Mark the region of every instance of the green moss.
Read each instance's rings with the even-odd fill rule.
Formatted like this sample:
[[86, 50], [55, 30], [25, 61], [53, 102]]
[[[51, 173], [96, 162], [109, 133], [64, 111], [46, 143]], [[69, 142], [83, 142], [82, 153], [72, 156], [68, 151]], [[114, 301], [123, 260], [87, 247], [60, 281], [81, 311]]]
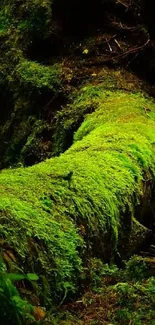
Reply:
[[8, 33], [9, 31], [16, 32], [20, 41], [25, 41], [24, 47], [31, 42], [34, 37], [35, 36], [39, 37], [43, 37], [45, 32], [47, 32], [49, 27], [49, 22], [51, 18], [51, 2], [48, 0], [42, 1], [44, 0], [23, 1], [12, 1], [4, 0], [0, 7], [0, 30], [1, 34]]
[[[77, 130], [84, 120], [87, 114], [93, 113], [100, 103], [102, 104], [106, 98], [110, 96], [112, 90], [118, 92], [118, 90], [130, 92], [134, 93], [135, 95], [141, 91], [141, 89], [146, 89], [146, 85], [143, 83], [135, 76], [124, 70], [115, 70], [104, 68], [101, 70], [97, 71], [96, 77], [95, 81], [91, 76], [89, 81], [84, 86], [77, 89], [70, 94], [69, 99], [67, 106], [62, 107], [60, 111], [56, 112], [55, 118], [56, 122], [54, 137], [53, 151], [56, 155], [61, 153], [65, 151], [71, 145], [74, 132]], [[143, 93], [140, 97], [141, 104], [143, 100]], [[125, 81], [128, 80], [128, 83]]]
[[[24, 147], [35, 132], [32, 123], [30, 126], [29, 119], [31, 117], [36, 121], [43, 120], [42, 124], [47, 124], [47, 118], [49, 121], [49, 115], [47, 114], [48, 106], [56, 98], [63, 93], [62, 69], [61, 64], [48, 64], [38, 63], [33, 56], [33, 45], [38, 43], [38, 47], [43, 47], [42, 42], [52, 34], [53, 27], [52, 16], [52, 6], [50, 0], [14, 1], [4, 0], [0, 5], [0, 48], [1, 52], [0, 63], [0, 83], [2, 91], [0, 95], [3, 108], [0, 114], [0, 138], [0, 145], [1, 157], [0, 168], [16, 164], [20, 160], [21, 152]], [[46, 140], [43, 146], [49, 148]], [[36, 154], [39, 158], [41, 149]], [[36, 144], [32, 149], [36, 152]], [[47, 153], [46, 158], [50, 155]], [[13, 125], [17, 125], [15, 129]]]
[[41, 65], [41, 64], [34, 62], [24, 60], [17, 66], [16, 71], [18, 78], [20, 82], [20, 86], [23, 86], [23, 88], [28, 89], [32, 94], [34, 91], [34, 87], [39, 93], [42, 89], [47, 88], [52, 91], [56, 92], [57, 90], [61, 88], [61, 77], [60, 79], [61, 73], [61, 67], [58, 65], [54, 65], [50, 67]]
[[[22, 266], [40, 275], [45, 274], [49, 282], [54, 297], [66, 295], [69, 290], [74, 291], [81, 272], [82, 259], [85, 254], [85, 249], [82, 253], [83, 238], [85, 242], [87, 255], [101, 256], [110, 259], [117, 249], [118, 238], [123, 231], [124, 225], [129, 224], [129, 238], [132, 237], [132, 219], [134, 215], [133, 205], [138, 204], [138, 200], [143, 193], [142, 180], [148, 172], [154, 174], [154, 148], [155, 138], [154, 119], [155, 105], [153, 101], [145, 98], [140, 94], [131, 94], [120, 92], [103, 92], [101, 85], [97, 99], [95, 112], [88, 115], [75, 135], [75, 141], [71, 148], [59, 157], [51, 159], [29, 168], [23, 168], [2, 171], [0, 175], [0, 183], [1, 239], [6, 240], [14, 249]], [[145, 240], [144, 227], [140, 225], [136, 233]], [[87, 94], [89, 102], [94, 101], [94, 97]], [[146, 114], [145, 107], [149, 107], [150, 111]], [[126, 210], [130, 214], [126, 219]]]
[[[30, 178], [33, 185], [29, 185], [28, 193], [27, 190], [21, 202], [21, 188], [18, 187], [18, 176], [16, 175], [17, 186], [15, 190], [20, 191], [20, 195], [11, 196], [11, 198], [7, 198], [1, 186], [2, 199], [1, 197], [0, 209], [4, 212], [1, 215], [1, 239], [7, 238], [7, 233], [10, 233], [10, 239], [6, 241], [16, 250], [19, 264], [24, 266], [24, 272], [28, 268], [35, 270], [40, 275], [46, 275], [50, 284], [50, 288], [53, 293], [53, 298], [58, 299], [58, 293], [60, 300], [67, 291], [75, 291], [76, 276], [81, 272], [81, 262], [77, 252], [77, 247], [82, 247], [82, 242], [76, 230], [69, 217], [65, 217], [65, 214], [62, 208], [61, 216], [57, 216], [57, 210], [51, 216], [51, 208], [47, 205], [48, 199], [45, 195], [46, 189], [45, 179], [42, 179], [42, 188], [38, 187], [38, 179], [33, 177], [33, 172], [26, 176], [25, 180], [27, 183]], [[45, 300], [50, 297], [44, 297], [44, 291], [41, 294]], [[37, 199], [35, 199], [37, 195], [37, 191], [39, 195]], [[23, 186], [21, 182], [19, 186]], [[13, 205], [11, 209], [10, 203]]]
[[43, 142], [43, 136], [44, 132], [49, 134], [53, 132], [52, 131], [48, 124], [49, 123], [46, 123], [42, 120], [36, 120], [38, 121], [34, 121], [33, 128], [31, 126], [31, 131], [29, 130], [30, 135], [27, 138], [27, 140], [22, 149], [21, 148], [20, 156], [19, 160], [24, 164], [28, 164], [29, 159], [30, 160], [35, 162], [44, 160], [48, 155], [51, 156], [52, 146], [51, 141], [47, 140], [47, 142]]

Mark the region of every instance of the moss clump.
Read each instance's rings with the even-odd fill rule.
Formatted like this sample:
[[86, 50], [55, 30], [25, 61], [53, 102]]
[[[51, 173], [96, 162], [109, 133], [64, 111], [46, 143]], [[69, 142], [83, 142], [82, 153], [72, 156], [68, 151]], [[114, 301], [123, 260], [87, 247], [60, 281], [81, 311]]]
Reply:
[[[117, 91], [119, 90], [127, 92], [139, 93], [142, 89], [148, 92], [147, 85], [144, 83], [133, 74], [129, 73], [124, 70], [116, 70], [104, 68], [96, 70], [95, 77], [93, 73], [89, 75], [89, 81], [84, 86], [77, 89], [70, 94], [67, 106], [63, 106], [55, 115], [55, 128], [53, 140], [53, 154], [59, 154], [63, 152], [70, 147], [73, 141], [73, 135], [77, 130], [84, 120], [86, 115], [93, 112], [98, 107], [99, 103], [103, 101], [108, 96], [108, 91]], [[81, 77], [78, 75], [77, 79]], [[91, 72], [94, 71], [94, 67]], [[128, 80], [128, 83], [125, 81]], [[76, 74], [76, 70], [74, 73]]]
[[53, 65], [52, 67], [44, 66], [38, 63], [24, 60], [17, 66], [16, 71], [18, 77], [21, 85], [23, 85], [23, 88], [28, 89], [31, 93], [34, 91], [34, 87], [38, 92], [45, 88], [46, 89], [47, 88], [52, 91], [55, 92], [61, 89], [61, 78], [60, 80], [61, 73], [61, 69], [59, 65]]

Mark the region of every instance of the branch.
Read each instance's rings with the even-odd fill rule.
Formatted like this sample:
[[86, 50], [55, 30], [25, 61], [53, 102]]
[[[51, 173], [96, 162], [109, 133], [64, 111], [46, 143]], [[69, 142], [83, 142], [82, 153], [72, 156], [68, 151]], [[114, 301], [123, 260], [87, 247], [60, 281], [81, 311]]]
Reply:
[[[124, 51], [123, 53], [117, 54], [119, 55], [109, 57], [97, 63], [99, 64], [96, 65], [104, 64], [108, 62], [122, 58], [124, 58], [131, 54], [136, 53], [137, 53], [138, 56], [138, 52], [139, 52], [145, 48], [150, 42], [150, 39], [148, 39], [143, 45], [136, 47], [128, 49], [130, 50]], [[93, 63], [92, 64], [93, 66]]]
[[129, 5], [128, 5], [122, 1], [121, 0], [117, 0], [116, 4], [120, 4], [124, 6], [124, 7], [128, 9], [129, 7]]
[[136, 47], [127, 51], [123, 54], [122, 53], [122, 57], [124, 57], [131, 53], [134, 53], [139, 51], [146, 47], [150, 42], [150, 39], [148, 39], [146, 43], [141, 46], [137, 47]]

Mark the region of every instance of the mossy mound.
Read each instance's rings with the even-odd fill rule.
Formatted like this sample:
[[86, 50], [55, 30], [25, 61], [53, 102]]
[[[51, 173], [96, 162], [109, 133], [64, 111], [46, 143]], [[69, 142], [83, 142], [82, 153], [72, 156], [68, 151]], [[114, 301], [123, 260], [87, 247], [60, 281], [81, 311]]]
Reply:
[[[81, 126], [75, 134], [74, 143], [71, 148], [59, 157], [54, 158], [28, 168], [23, 168], [4, 170], [0, 173], [0, 211], [1, 225], [0, 229], [1, 245], [5, 252], [9, 250], [13, 252], [17, 262], [25, 272], [34, 272], [40, 276], [41, 295], [48, 299], [48, 292], [55, 299], [60, 300], [70, 292], [75, 292], [79, 280], [84, 273], [82, 266], [86, 264], [87, 260], [92, 256], [96, 256], [108, 261], [116, 255], [119, 241], [128, 226], [128, 237], [124, 246], [125, 255], [129, 245], [130, 235], [133, 239], [133, 218], [137, 219], [135, 237], [138, 233], [140, 243], [147, 236], [147, 229], [139, 223], [138, 215], [133, 208], [139, 204], [139, 199], [144, 196], [147, 189], [144, 185], [146, 179], [154, 177], [155, 131], [154, 123], [155, 115], [155, 103], [150, 99], [145, 97], [141, 94], [132, 94], [120, 91], [114, 92], [105, 90], [103, 85], [87, 86], [82, 89], [83, 97], [79, 97], [83, 105], [95, 105], [95, 111], [87, 116]], [[138, 244], [135, 240], [135, 245], [128, 254], [135, 249]]]
[[[16, 165], [20, 161], [24, 161], [26, 151], [28, 155], [31, 150], [31, 157], [26, 158], [30, 164], [44, 160], [45, 151], [47, 152], [46, 157], [49, 157], [49, 152], [51, 148], [50, 126], [53, 116], [54, 102], [57, 97], [61, 98], [63, 91], [62, 65], [54, 62], [50, 64], [42, 61], [33, 60], [29, 53], [32, 46], [36, 47], [36, 53], [39, 50], [35, 44], [44, 42], [53, 32], [52, 11], [51, 0], [17, 1], [11, 1], [5, 0], [0, 5], [0, 47], [1, 51], [0, 64], [0, 99], [2, 107], [0, 114], [0, 145], [1, 157], [0, 168]], [[39, 149], [37, 151], [34, 141], [38, 142]], [[38, 132], [38, 123], [42, 124]], [[51, 114], [49, 114], [49, 107], [50, 105]], [[44, 141], [40, 140], [43, 136]], [[24, 149], [23, 153], [21, 154], [22, 149]]]

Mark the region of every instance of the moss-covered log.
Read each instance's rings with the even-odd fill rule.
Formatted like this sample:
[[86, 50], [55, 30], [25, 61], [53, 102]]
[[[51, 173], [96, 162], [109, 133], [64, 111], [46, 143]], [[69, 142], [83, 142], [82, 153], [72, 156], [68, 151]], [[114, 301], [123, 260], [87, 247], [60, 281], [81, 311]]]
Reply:
[[[26, 272], [34, 272], [39, 275], [41, 288], [40, 295], [45, 295], [48, 301], [48, 293], [58, 300], [62, 299], [69, 292], [74, 292], [84, 272], [83, 266], [87, 264], [89, 257], [100, 257], [105, 261], [109, 261], [119, 253], [123, 255], [129, 254], [137, 248], [145, 240], [148, 235], [147, 223], [145, 219], [147, 208], [144, 216], [138, 207], [142, 199], [147, 197], [147, 190], [152, 196], [152, 188], [145, 185], [154, 179], [155, 167], [155, 104], [152, 99], [146, 98], [140, 93], [133, 93], [117, 91], [106, 91], [103, 84], [95, 86], [86, 86], [82, 88], [76, 100], [76, 105], [93, 106], [95, 111], [87, 115], [81, 126], [75, 134], [73, 146], [60, 156], [31, 167], [6, 170], [1, 171], [0, 176], [0, 244], [3, 250], [3, 255], [9, 267], [13, 270], [16, 264]], [[125, 236], [127, 231], [129, 236]]]

